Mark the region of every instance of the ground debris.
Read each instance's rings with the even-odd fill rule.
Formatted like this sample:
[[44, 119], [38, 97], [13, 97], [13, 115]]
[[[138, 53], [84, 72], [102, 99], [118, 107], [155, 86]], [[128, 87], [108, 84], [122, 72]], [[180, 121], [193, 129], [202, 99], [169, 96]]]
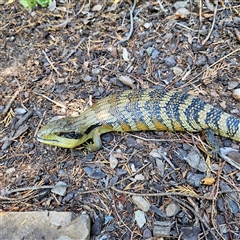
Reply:
[[[201, 5], [194, 1], [98, 1], [56, 1], [50, 12], [47, 8], [38, 7], [30, 11], [25, 11], [18, 1], [9, 1], [0, 5], [0, 133], [0, 209], [6, 214], [13, 212], [43, 211], [72, 212], [78, 215], [84, 210], [91, 217], [91, 235], [99, 239], [145, 239], [153, 237], [163, 237], [189, 239], [236, 239], [240, 231], [239, 202], [239, 143], [220, 137], [216, 137], [222, 153], [218, 160], [211, 158], [212, 170], [208, 169], [206, 162], [208, 156], [206, 144], [203, 134], [157, 132], [121, 133], [109, 133], [102, 136], [103, 148], [96, 152], [89, 152], [82, 146], [72, 150], [43, 145], [35, 139], [36, 131], [54, 117], [76, 116], [85, 110], [96, 101], [115, 92], [133, 88], [145, 88], [174, 89], [185, 92], [189, 92], [237, 116], [239, 115], [239, 60], [240, 45], [239, 36], [240, 10], [238, 1], [202, 1]], [[210, 185], [201, 184], [201, 180], [210, 178], [206, 171], [210, 171], [210, 177], [215, 181]], [[65, 183], [61, 193], [50, 190], [59, 183]]]

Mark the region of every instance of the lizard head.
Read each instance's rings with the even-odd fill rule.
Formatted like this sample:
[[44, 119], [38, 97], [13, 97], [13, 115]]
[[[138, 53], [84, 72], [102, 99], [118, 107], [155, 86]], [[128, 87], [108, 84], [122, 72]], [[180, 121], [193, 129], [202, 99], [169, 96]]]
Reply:
[[45, 126], [40, 129], [37, 134], [37, 140], [43, 143], [55, 146], [57, 146], [65, 148], [73, 148], [81, 144], [86, 141], [85, 138], [85, 134], [81, 134], [79, 129], [79, 125], [78, 128], [74, 122], [75, 117], [68, 117], [56, 120], [49, 123]]

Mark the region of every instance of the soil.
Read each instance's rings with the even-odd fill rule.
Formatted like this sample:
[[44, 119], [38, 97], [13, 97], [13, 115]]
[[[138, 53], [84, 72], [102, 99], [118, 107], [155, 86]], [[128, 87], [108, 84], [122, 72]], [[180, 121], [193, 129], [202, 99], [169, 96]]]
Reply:
[[[202, 1], [202, 6], [196, 1], [162, 1], [162, 6], [156, 1], [140, 1], [136, 3], [131, 24], [131, 9], [134, 3], [130, 0], [122, 1], [71, 1], [59, 0], [51, 9], [39, 7], [27, 11], [16, 1], [0, 4], [0, 11], [0, 127], [0, 187], [1, 191], [0, 204], [1, 211], [33, 211], [48, 210], [80, 212], [84, 210], [90, 214], [92, 221], [92, 239], [147, 239], [158, 236], [154, 230], [156, 222], [170, 221], [170, 230], [166, 237], [188, 239], [239, 239], [240, 225], [239, 199], [240, 195], [240, 170], [220, 158], [214, 159], [209, 155], [211, 151], [204, 145], [204, 134], [198, 133], [141, 132], [132, 134], [109, 133], [102, 136], [103, 148], [96, 152], [89, 152], [84, 148], [70, 150], [41, 144], [35, 139], [38, 129], [55, 118], [79, 115], [93, 103], [115, 92], [133, 88], [147, 88], [170, 89], [191, 93], [240, 118], [239, 94], [235, 98], [231, 95], [240, 87], [240, 6], [238, 1]], [[131, 193], [142, 194], [151, 207], [144, 213], [145, 223], [142, 227], [135, 220], [136, 211], [142, 209], [133, 200]], [[191, 156], [208, 165], [207, 160], [211, 159], [211, 170], [203, 171], [185, 162]], [[62, 196], [52, 192], [48, 187], [61, 182], [68, 184], [66, 195]], [[220, 147], [230, 147], [238, 150], [240, 144], [229, 139], [217, 137]], [[166, 209], [173, 203], [179, 207], [171, 216]], [[204, 177], [214, 179], [210, 185], [199, 184]], [[166, 193], [162, 197], [157, 193]]]

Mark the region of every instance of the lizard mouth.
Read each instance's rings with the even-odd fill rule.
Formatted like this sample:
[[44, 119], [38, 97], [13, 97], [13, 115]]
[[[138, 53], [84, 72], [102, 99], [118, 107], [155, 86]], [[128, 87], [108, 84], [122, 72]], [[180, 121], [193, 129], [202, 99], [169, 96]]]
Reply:
[[52, 142], [59, 142], [59, 141], [55, 139], [47, 140], [38, 136], [37, 135], [37, 140], [40, 142], [45, 142], [43, 143]]

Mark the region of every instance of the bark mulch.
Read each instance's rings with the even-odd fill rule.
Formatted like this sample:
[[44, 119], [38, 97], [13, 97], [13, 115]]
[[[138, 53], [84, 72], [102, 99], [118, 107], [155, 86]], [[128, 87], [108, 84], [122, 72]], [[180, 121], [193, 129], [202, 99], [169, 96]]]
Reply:
[[[95, 153], [82, 149], [69, 150], [41, 144], [35, 138], [37, 130], [51, 120], [57, 117], [78, 115], [93, 103], [114, 92], [134, 88], [145, 88], [174, 89], [191, 93], [236, 116], [240, 116], [239, 90], [240, 62], [240, 6], [238, 1], [229, 0], [178, 1], [113, 1], [108, 0], [76, 1], [58, 0], [54, 9], [37, 7], [28, 12], [16, 1], [0, 5], [0, 154], [0, 203], [1, 211], [37, 211], [41, 210], [72, 211], [77, 214], [84, 210], [90, 215], [92, 222], [92, 239], [149, 239], [153, 237], [192, 239], [240, 239], [240, 213], [239, 209], [240, 187], [240, 169], [227, 162], [226, 157], [212, 158], [202, 133], [141, 132], [132, 134], [109, 133], [102, 136], [103, 148]], [[239, 143], [217, 136], [219, 146], [239, 150]], [[57, 184], [67, 185], [62, 194], [52, 190]], [[238, 151], [234, 161], [240, 160]]]

